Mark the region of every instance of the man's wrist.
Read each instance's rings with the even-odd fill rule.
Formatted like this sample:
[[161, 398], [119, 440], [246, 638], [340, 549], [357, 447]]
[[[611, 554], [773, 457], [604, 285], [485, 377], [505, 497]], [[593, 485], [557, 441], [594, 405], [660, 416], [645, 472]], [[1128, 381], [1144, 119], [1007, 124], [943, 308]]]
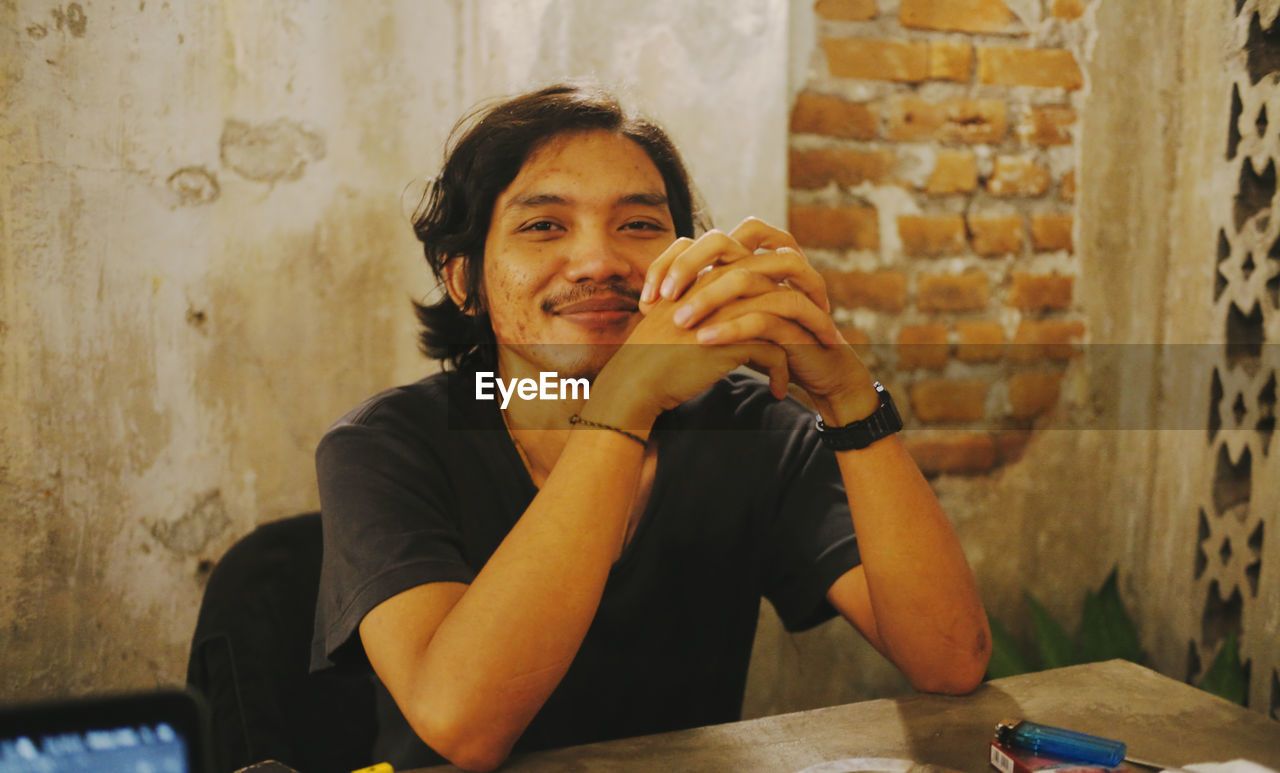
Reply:
[[880, 399], [873, 382], [869, 377], [866, 384], [850, 390], [819, 398], [812, 399], [825, 425], [832, 427], [842, 427], [853, 422], [864, 420], [879, 408]]
[[593, 385], [590, 399], [584, 403], [580, 412], [581, 417], [592, 422], [623, 430], [647, 439], [656, 418], [660, 411], [651, 406], [642, 391], [634, 386], [613, 383], [602, 373]]
[[903, 422], [889, 393], [877, 381], [874, 385], [879, 404], [875, 411], [863, 419], [855, 420], [842, 426], [829, 426], [819, 417], [816, 422], [816, 429], [823, 444], [834, 451], [847, 451], [864, 449], [876, 442], [903, 429]]

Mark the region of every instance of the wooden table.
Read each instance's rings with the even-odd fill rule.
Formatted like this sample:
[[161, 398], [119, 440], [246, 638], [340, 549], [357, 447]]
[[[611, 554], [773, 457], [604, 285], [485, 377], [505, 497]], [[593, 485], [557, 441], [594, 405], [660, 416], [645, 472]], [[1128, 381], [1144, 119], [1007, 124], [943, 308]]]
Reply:
[[[797, 771], [821, 762], [864, 757], [901, 759], [975, 773], [994, 773], [988, 762], [988, 744], [996, 722], [1006, 718], [1023, 718], [1126, 741], [1130, 755], [1171, 766], [1244, 758], [1280, 771], [1280, 723], [1135, 664], [1117, 660], [995, 680], [964, 697], [915, 694], [695, 729], [546, 751], [510, 758], [503, 771]], [[453, 766], [438, 766], [421, 771], [454, 771]]]

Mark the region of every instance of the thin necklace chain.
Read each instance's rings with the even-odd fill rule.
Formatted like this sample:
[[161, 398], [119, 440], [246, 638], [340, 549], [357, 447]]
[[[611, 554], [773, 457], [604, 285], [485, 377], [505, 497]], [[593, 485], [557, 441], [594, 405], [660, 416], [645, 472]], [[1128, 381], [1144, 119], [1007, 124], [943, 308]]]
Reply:
[[531, 478], [533, 477], [533, 467], [522, 445], [515, 435], [505, 410], [499, 410], [508, 433], [520, 458]]

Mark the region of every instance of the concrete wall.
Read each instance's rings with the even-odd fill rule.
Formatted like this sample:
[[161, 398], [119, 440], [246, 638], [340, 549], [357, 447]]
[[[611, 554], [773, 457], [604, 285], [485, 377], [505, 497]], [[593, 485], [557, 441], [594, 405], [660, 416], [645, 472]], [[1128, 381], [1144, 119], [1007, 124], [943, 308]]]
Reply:
[[454, 121], [474, 102], [567, 76], [615, 81], [673, 130], [718, 221], [729, 224], [751, 212], [778, 221], [782, 218], [788, 18], [783, 0], [738, 3], [730, 20], [706, 6], [683, 3], [436, 1], [250, 3], [244, 0], [57, 4], [20, 0], [0, 4], [0, 544], [0, 701], [180, 681], [203, 580], [212, 561], [254, 524], [316, 506], [311, 451], [327, 424], [365, 395], [428, 372], [416, 349], [409, 300], [430, 290], [402, 209], [402, 192], [438, 169], [443, 142]]
[[10, 698], [179, 681], [205, 571], [230, 543], [256, 523], [315, 506], [310, 454], [324, 425], [361, 395], [424, 370], [414, 350], [407, 299], [425, 290], [398, 204], [407, 169], [426, 169], [461, 103], [456, 85], [442, 76], [456, 59], [456, 15], [451, 6], [390, 2], [364, 9], [345, 3], [152, 3], [119, 5], [21, 2], [0, 5], [2, 130], [4, 419], [0, 449], [0, 561], [5, 577], [0, 595], [0, 694]]

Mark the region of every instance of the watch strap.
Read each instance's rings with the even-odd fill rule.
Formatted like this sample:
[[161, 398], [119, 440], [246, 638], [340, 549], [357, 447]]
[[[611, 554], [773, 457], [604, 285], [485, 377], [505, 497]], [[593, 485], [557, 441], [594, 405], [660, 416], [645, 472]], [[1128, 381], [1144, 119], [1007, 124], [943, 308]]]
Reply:
[[824, 445], [836, 451], [853, 450], [860, 450], [883, 438], [900, 431], [903, 427], [903, 422], [889, 393], [879, 382], [875, 382], [874, 387], [879, 398], [879, 404], [876, 410], [866, 418], [852, 422], [842, 427], [828, 427], [822, 420], [820, 414], [815, 414], [815, 425], [819, 436]]

